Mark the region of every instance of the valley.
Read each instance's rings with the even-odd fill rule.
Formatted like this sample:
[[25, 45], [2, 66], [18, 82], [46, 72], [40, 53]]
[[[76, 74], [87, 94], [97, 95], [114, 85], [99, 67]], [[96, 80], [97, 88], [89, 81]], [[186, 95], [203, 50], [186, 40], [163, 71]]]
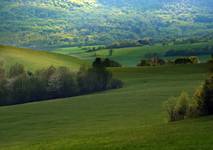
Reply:
[[1, 0], [0, 7], [0, 150], [209, 150], [213, 149], [213, 16], [213, 0], [207, 0]]

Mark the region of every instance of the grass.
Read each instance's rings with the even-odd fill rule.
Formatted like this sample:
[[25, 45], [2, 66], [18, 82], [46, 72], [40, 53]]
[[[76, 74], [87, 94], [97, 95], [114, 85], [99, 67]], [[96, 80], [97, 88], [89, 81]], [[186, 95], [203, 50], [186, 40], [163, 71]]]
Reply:
[[78, 70], [81, 65], [85, 65], [88, 63], [87, 62], [71, 56], [67, 56], [62, 54], [58, 54], [41, 51], [37, 51], [29, 49], [23, 49], [7, 46], [0, 46], [0, 61], [3, 61], [5, 66], [8, 68], [10, 66], [16, 63], [20, 63], [24, 65], [25, 65], [26, 68], [30, 70], [34, 70], [48, 67], [52, 65], [58, 67], [60, 66], [64, 66], [68, 67], [73, 70]]
[[[132, 47], [128, 48], [121, 48], [113, 49], [113, 54], [110, 58], [119, 62], [123, 65], [126, 66], [136, 66], [143, 57], [144, 59], [145, 54], [150, 53], [159, 53], [163, 58], [168, 59], [175, 59], [173, 58], [168, 58], [163, 56], [166, 51], [171, 50], [188, 50], [201, 49], [209, 45], [213, 46], [213, 42], [211, 41], [207, 42], [203, 42], [191, 44], [184, 44], [168, 45], [164, 45], [158, 44], [151, 46]], [[81, 48], [77, 47], [70, 47], [72, 48], [58, 49], [53, 52], [64, 54], [65, 54], [82, 58], [90, 60], [95, 60], [93, 59], [97, 56], [102, 57], [108, 57], [109, 53], [108, 49], [105, 49], [94, 52], [87, 52]], [[209, 59], [211, 57], [209, 56], [202, 56], [200, 57], [201, 61], [205, 61]]]
[[213, 125], [212, 116], [194, 119], [189, 119], [174, 123], [168, 123], [162, 105], [170, 96], [177, 96], [183, 90], [188, 91], [191, 95], [196, 87], [200, 85], [207, 76], [206, 72], [209, 67], [205, 64], [200, 64], [196, 65], [184, 65], [137, 68], [116, 68], [112, 69], [116, 77], [118, 77], [123, 80], [125, 84], [124, 88], [82, 96], [70, 98], [12, 106], [0, 107], [0, 150], [20, 150], [24, 149], [35, 150], [68, 150], [72, 149], [77, 150], [162, 150], [208, 150], [213, 148]]

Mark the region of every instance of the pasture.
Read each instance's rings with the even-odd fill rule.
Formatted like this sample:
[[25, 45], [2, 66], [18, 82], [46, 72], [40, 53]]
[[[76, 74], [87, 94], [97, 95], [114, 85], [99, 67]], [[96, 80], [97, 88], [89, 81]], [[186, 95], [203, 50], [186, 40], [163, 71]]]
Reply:
[[122, 88], [88, 95], [50, 101], [31, 103], [13, 106], [0, 107], [0, 150], [21, 150], [25, 149], [32, 150], [68, 150], [72, 149], [77, 150], [141, 150], [198, 150], [196, 149], [208, 150], [213, 148], [212, 142], [213, 136], [213, 116], [186, 120], [172, 123], [168, 123], [166, 114], [163, 107], [163, 103], [171, 96], [177, 96], [183, 90], [193, 94], [193, 91], [203, 82], [207, 75], [208, 65], [204, 64], [198, 64], [196, 65], [183, 65], [154, 67], [134, 68], [117, 68], [111, 69], [115, 76], [123, 80], [126, 85]]

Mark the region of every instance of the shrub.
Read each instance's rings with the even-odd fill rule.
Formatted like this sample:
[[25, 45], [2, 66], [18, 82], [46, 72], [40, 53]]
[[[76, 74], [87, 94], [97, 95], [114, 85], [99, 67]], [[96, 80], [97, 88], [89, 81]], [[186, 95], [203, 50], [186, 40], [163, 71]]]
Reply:
[[182, 57], [184, 58], [176, 58], [174, 62], [176, 64], [192, 64], [193, 63], [191, 59], [186, 57]]
[[189, 118], [191, 118], [198, 117], [200, 114], [200, 108], [197, 100], [193, 98], [192, 98], [191, 102], [190, 102], [188, 107], [186, 116]]
[[193, 64], [201, 63], [200, 62], [200, 61], [198, 57], [196, 56], [190, 56], [189, 58]]
[[203, 115], [212, 115], [213, 113], [213, 76], [210, 77], [210, 78], [205, 81], [204, 85], [203, 85], [195, 91], [194, 96], [191, 98], [189, 98], [188, 94], [184, 92], [182, 92], [180, 96], [171, 98], [165, 103], [167, 113], [169, 117], [169, 121], [175, 121], [183, 119], [187, 117], [195, 117]]
[[204, 107], [204, 103], [203, 96], [204, 92], [203, 91], [203, 86], [202, 84], [199, 88], [198, 87], [194, 93], [193, 98], [196, 102], [197, 104], [197, 105], [200, 115], [202, 115], [206, 114]]
[[94, 62], [93, 63], [93, 67], [97, 68], [112, 67], [121, 67], [121, 63], [120, 65], [118, 62], [111, 60], [107, 58], [106, 57], [103, 61], [101, 58], [96, 58]]
[[162, 65], [166, 64], [165, 60], [162, 59], [158, 57], [153, 57], [148, 60], [142, 59], [139, 64], [136, 65], [138, 66], [153, 66]]
[[199, 106], [196, 100], [189, 97], [188, 93], [184, 92], [183, 92], [177, 97], [173, 97], [169, 99], [169, 100], [165, 102], [165, 108], [169, 118], [169, 121], [176, 121], [181, 120], [187, 117], [196, 117], [198, 116], [200, 112], [199, 110]]
[[185, 118], [188, 110], [189, 108], [190, 99], [188, 94], [186, 92], [182, 92], [178, 98], [177, 96], [177, 98], [176, 104], [174, 109], [176, 116], [175, 114], [176, 119], [175, 117], [176, 120], [180, 120]]
[[176, 97], [170, 97], [172, 98], [168, 98], [170, 99], [164, 103], [166, 112], [167, 112], [169, 121], [176, 121], [176, 116], [175, 109], [176, 101], [177, 101]]

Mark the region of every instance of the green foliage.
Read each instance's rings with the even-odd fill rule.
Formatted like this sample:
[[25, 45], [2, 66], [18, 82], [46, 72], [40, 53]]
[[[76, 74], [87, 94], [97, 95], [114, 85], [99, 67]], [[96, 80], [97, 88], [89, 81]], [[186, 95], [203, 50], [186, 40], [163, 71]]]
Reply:
[[52, 74], [49, 78], [48, 83], [47, 90], [50, 96], [53, 96], [54, 99], [54, 96], [59, 97], [67, 97], [71, 96], [76, 95], [79, 93], [78, 84], [75, 79], [76, 78], [74, 73], [70, 72], [70, 70], [68, 68], [64, 67], [60, 67], [52, 73]]
[[175, 97], [171, 98], [165, 103], [165, 107], [169, 117], [169, 121], [175, 121], [184, 119], [186, 117], [194, 117], [202, 115], [212, 115], [213, 113], [213, 77], [211, 74], [210, 76], [201, 87], [196, 90], [193, 97], [189, 99], [189, 95], [183, 91], [179, 97]]
[[105, 90], [115, 88], [121, 88], [123, 84], [119, 79], [113, 79], [112, 73], [110, 71], [106, 70], [105, 66], [95, 66], [91, 68], [84, 70], [81, 69], [77, 75], [73, 73], [66, 67], [62, 67], [56, 68], [52, 66], [48, 68], [35, 71], [35, 73], [31, 72], [26, 72], [24, 66], [19, 64], [15, 64], [9, 68], [9, 72], [7, 76], [4, 75], [4, 70], [0, 68], [0, 105], [6, 105], [17, 104], [34, 101], [38, 101], [48, 99], [68, 97]]
[[153, 66], [162, 65], [166, 64], [166, 61], [158, 57], [155, 56], [153, 57], [148, 60], [142, 59], [139, 64], [136, 65], [140, 67], [141, 66]]
[[104, 48], [105, 49], [98, 50], [94, 52], [85, 52], [85, 48], [84, 46], [80, 48], [78, 47], [72, 47], [62, 48], [54, 50], [54, 52], [61, 54], [67, 54], [65, 55], [75, 56], [88, 60], [93, 60], [97, 57], [99, 57], [104, 58], [109, 57], [110, 60], [113, 60], [120, 63], [123, 66], [136, 66], [137, 63], [142, 59], [149, 59], [153, 57], [153, 56], [157, 56], [165, 60], [173, 60], [180, 56], [179, 55], [171, 56], [166, 56], [166, 53], [171, 50], [178, 53], [180, 50], [181, 54], [184, 50], [184, 53], [191, 54], [186, 57], [193, 56], [198, 56], [200, 60], [200, 62], [205, 62], [210, 59], [210, 55], [209, 54], [201, 55], [199, 53], [195, 55], [192, 52], [196, 51], [204, 53], [206, 52], [206, 47], [212, 47], [213, 45], [212, 39], [211, 41], [205, 42], [201, 42], [189, 44], [188, 43], [180, 44], [175, 44], [169, 43], [166, 45], [157, 44], [150, 46], [142, 46], [123, 48], [119, 48], [113, 49], [113, 55], [109, 56], [109, 50]]
[[176, 64], [192, 64], [193, 63], [191, 59], [186, 57], [179, 57], [181, 58], [176, 58], [174, 62]]
[[114, 79], [112, 73], [106, 69], [106, 67], [104, 61], [101, 60], [101, 58], [96, 58], [94, 62], [93, 63], [93, 68], [85, 69], [87, 68], [82, 67], [78, 73], [77, 78], [77, 80], [81, 88], [80, 89], [81, 93], [90, 93], [96, 91], [100, 91], [113, 88], [120, 88], [124, 85], [123, 84], [120, 80], [116, 79]]
[[21, 64], [16, 63], [15, 65], [11, 66], [9, 70], [8, 75], [9, 78], [13, 78], [17, 76], [22, 75], [25, 73], [24, 66]]
[[0, 148], [4, 150], [21, 150], [25, 149], [34, 150], [42, 149], [81, 150], [141, 150], [167, 150], [176, 149], [180, 150], [213, 149], [212, 141], [213, 135], [213, 116], [185, 120], [173, 123], [165, 123], [166, 114], [162, 108], [162, 104], [170, 97], [178, 94], [183, 90], [193, 94], [193, 89], [198, 86], [204, 80], [208, 68], [208, 64], [196, 64], [194, 65], [183, 65], [165, 66], [138, 68], [114, 68], [110, 69], [113, 73], [115, 77], [120, 79], [126, 84], [123, 88], [115, 90], [111, 90], [103, 92], [52, 101], [38, 102], [6, 107], [0, 107]]
[[179, 120], [184, 119], [186, 115], [189, 108], [189, 103], [190, 99], [188, 93], [184, 92], [182, 92], [178, 98], [177, 97], [177, 101], [174, 109], [176, 115], [175, 116], [175, 120]]
[[93, 61], [93, 66], [96, 67], [122, 67], [120, 66], [122, 65], [117, 62], [113, 60], [111, 60], [108, 58], [103, 59], [99, 58], [96, 58], [94, 62]]
[[183, 92], [177, 97], [173, 97], [169, 99], [169, 100], [165, 102], [165, 108], [169, 118], [169, 121], [175, 121], [182, 120], [187, 117], [196, 117], [200, 114], [199, 105], [198, 107], [198, 102], [194, 99], [189, 97], [188, 93], [184, 92]]
[[175, 97], [171, 97], [169, 100], [164, 103], [164, 106], [169, 118], [169, 121], [175, 121], [176, 119], [176, 115], [175, 108], [177, 99]]
[[15, 45], [21, 47], [28, 47], [36, 49], [51, 49], [61, 47], [89, 45], [109, 45], [116, 41], [134, 41], [127, 45], [139, 40], [143, 44], [147, 44], [159, 42], [169, 42], [180, 43], [183, 41], [195, 41], [199, 39], [207, 40], [212, 39], [212, 14], [211, 16], [212, 9], [211, 5], [206, 3], [206, 1], [199, 1], [199, 5], [194, 3], [191, 1], [179, 1], [167, 2], [156, 1], [148, 2], [144, 0], [140, 1], [124, 1], [122, 0], [121, 5], [117, 5], [115, 1], [109, 1], [105, 3], [102, 1], [88, 0], [90, 1], [80, 0], [27, 0], [29, 1], [21, 0], [17, 1], [4, 1], [0, 3], [1, 10], [0, 11], [0, 27], [1, 31], [0, 44]]
[[[2, 99], [8, 94], [7, 91], [6, 87], [7, 83], [6, 77], [5, 70], [3, 67], [3, 63], [0, 63], [0, 99]], [[1, 100], [0, 102], [1, 104]]]

